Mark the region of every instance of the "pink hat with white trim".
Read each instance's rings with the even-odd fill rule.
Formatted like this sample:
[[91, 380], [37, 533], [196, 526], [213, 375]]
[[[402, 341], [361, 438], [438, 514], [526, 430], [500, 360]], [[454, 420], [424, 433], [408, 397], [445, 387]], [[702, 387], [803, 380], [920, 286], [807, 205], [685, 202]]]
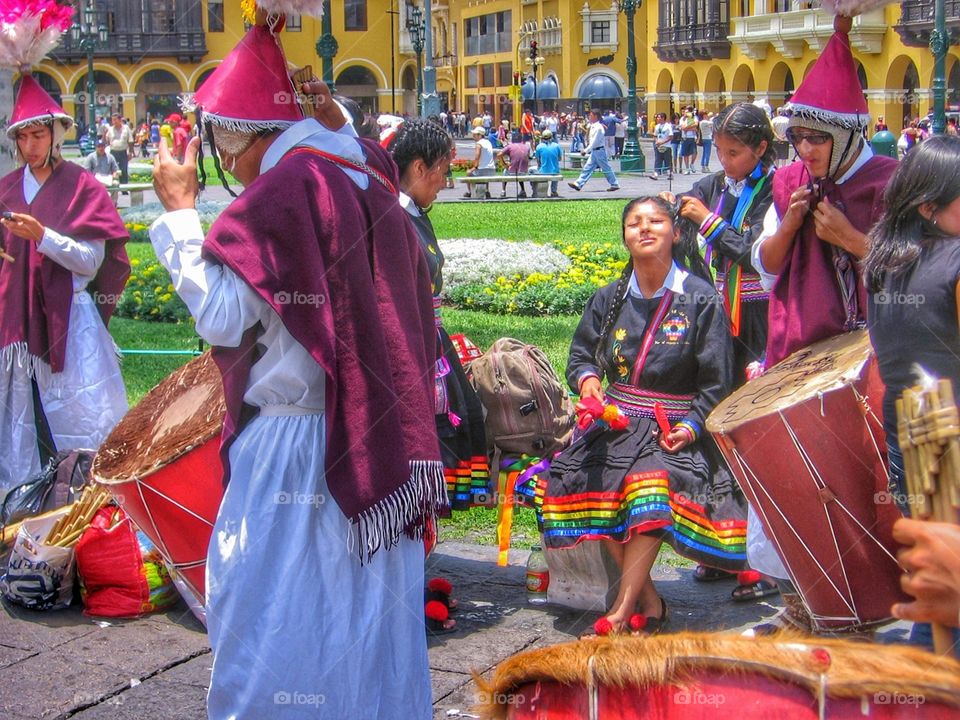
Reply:
[[73, 120], [63, 109], [39, 84], [31, 74], [26, 73], [21, 76], [20, 87], [14, 105], [12, 115], [6, 131], [8, 137], [13, 138], [18, 130], [29, 125], [41, 124], [48, 124], [55, 120], [61, 121], [65, 129], [73, 126]]

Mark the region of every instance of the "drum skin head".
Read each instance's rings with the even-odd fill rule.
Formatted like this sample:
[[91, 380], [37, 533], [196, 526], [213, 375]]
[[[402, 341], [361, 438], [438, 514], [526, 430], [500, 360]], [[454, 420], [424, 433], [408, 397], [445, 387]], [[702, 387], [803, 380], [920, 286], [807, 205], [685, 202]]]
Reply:
[[170, 375], [143, 397], [139, 404], [128, 412], [105, 440], [93, 463], [92, 472], [97, 481], [108, 484], [143, 478], [210, 440], [220, 436], [226, 409], [220, 373], [210, 354], [206, 353], [188, 363]]
[[711, 413], [706, 422], [707, 430], [712, 433], [726, 433], [745, 423], [764, 417], [853, 383], [860, 377], [873, 352], [867, 330], [858, 330], [822, 341], [797, 351], [759, 377], [747, 383], [721, 402]]

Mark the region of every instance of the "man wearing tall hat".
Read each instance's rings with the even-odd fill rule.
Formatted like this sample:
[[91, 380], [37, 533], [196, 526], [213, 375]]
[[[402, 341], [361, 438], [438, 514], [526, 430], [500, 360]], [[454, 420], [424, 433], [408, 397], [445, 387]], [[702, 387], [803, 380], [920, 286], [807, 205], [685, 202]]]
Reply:
[[283, 19], [262, 17], [195, 94], [207, 135], [223, 166], [246, 187], [204, 237], [195, 207], [197, 139], [190, 141], [183, 166], [172, 160], [164, 143], [155, 165], [155, 187], [168, 212], [151, 226], [151, 240], [221, 369], [227, 404], [223, 451], [228, 482], [208, 550], [206, 615], [214, 662], [207, 706], [209, 718], [430, 718], [431, 692], [423, 619], [423, 529], [447, 500], [432, 405], [434, 331], [427, 269], [414, 231], [398, 201], [396, 167], [374, 142], [359, 139], [328, 92], [319, 97], [319, 113], [329, 127], [303, 115], [276, 33]]
[[126, 395], [114, 345], [106, 326], [131, 271], [124, 246], [129, 236], [105, 188], [88, 171], [60, 157], [65, 133], [74, 122], [27, 71], [22, 75], [7, 134], [15, 143], [18, 168], [0, 180], [0, 251], [0, 459], [0, 493], [33, 477], [58, 450], [96, 449], [127, 409]]
[[[768, 369], [796, 351], [815, 342], [866, 326], [867, 297], [857, 263], [866, 254], [869, 230], [882, 211], [884, 191], [897, 163], [889, 158], [874, 155], [862, 132], [871, 120], [851, 52], [848, 33], [853, 20], [838, 15], [834, 32], [823, 52], [786, 107], [792, 112], [785, 135], [800, 159], [776, 172], [773, 185], [774, 202], [765, 218], [763, 232], [753, 245], [752, 258], [765, 287], [770, 290], [769, 323], [765, 365]], [[749, 554], [752, 567], [782, 580], [781, 589], [787, 609], [777, 622], [810, 630], [809, 618], [787, 575], [786, 569], [762, 535], [758, 520], [751, 511], [748, 528], [748, 546], [767, 550]]]

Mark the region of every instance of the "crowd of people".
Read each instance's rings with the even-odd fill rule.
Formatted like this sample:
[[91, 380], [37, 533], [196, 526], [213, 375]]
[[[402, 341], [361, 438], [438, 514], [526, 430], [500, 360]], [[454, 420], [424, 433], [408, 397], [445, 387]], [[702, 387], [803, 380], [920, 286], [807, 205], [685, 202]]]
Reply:
[[[150, 227], [150, 240], [221, 370], [228, 411], [224, 429], [225, 491], [208, 552], [206, 617], [214, 661], [207, 706], [211, 718], [272, 716], [278, 689], [321, 693], [332, 716], [427, 718], [433, 712], [422, 617], [424, 552], [440, 512], [468, 506], [473, 481], [489, 474], [481, 406], [465, 375], [439, 313], [444, 261], [427, 212], [446, 181], [454, 154], [450, 117], [402, 122], [384, 146], [367, 138], [360, 112], [313, 80], [294, 88], [278, 38], [269, 26], [256, 23], [197, 93], [205, 140], [244, 190], [205, 234], [197, 215], [199, 137], [181, 117], [156, 127], [155, 189], [166, 212]], [[884, 415], [892, 491], [906, 494], [892, 401], [911, 383], [914, 362], [960, 383], [960, 152], [960, 138], [925, 139], [900, 162], [875, 155], [863, 136], [869, 117], [845, 31], [834, 35], [776, 123], [759, 104], [735, 103], [713, 116], [688, 107], [674, 123], [657, 117], [658, 171], [693, 173], [699, 146], [703, 170], [714, 146], [722, 172], [703, 176], [687, 193], [636, 197], [621, 212], [621, 238], [629, 256], [619, 278], [590, 298], [571, 343], [566, 380], [582, 400], [613, 404], [627, 421], [617, 428], [598, 423], [551, 460], [539, 509], [545, 545], [558, 551], [584, 541], [603, 541], [620, 570], [618, 596], [594, 627], [596, 634], [663, 631], [671, 617], [649, 573], [663, 542], [700, 564], [699, 580], [752, 567], [757, 573], [738, 593], [748, 599], [778, 588], [787, 607], [768, 629], [815, 629], [778, 553], [747, 552], [769, 543], [704, 425], [707, 415], [731, 391], [811, 342], [868, 327], [886, 389]], [[0, 381], [0, 489], [22, 482], [59, 448], [96, 447], [127, 409], [124, 388], [106, 324], [129, 273], [124, 226], [100, 182], [59, 155], [71, 119], [27, 74], [8, 127], [22, 167], [0, 180], [2, 227]], [[894, 607], [897, 617], [960, 626], [960, 536], [955, 525], [902, 519], [895, 529], [907, 575], [902, 587], [917, 600]], [[498, 154], [519, 174], [534, 152], [544, 173], [560, 166], [556, 138], [578, 130], [554, 112], [533, 149], [533, 114], [496, 150], [484, 116], [468, 130], [478, 140], [473, 170], [491, 174]], [[592, 109], [583, 142], [591, 158], [572, 188], [579, 191], [597, 166], [617, 190], [608, 159], [619, 152], [616, 115]], [[122, 174], [137, 137], [117, 114], [103, 133], [91, 162], [94, 173]], [[319, 96], [311, 117], [298, 105], [272, 102], [278, 93]], [[880, 294], [926, 297], [920, 306], [878, 302]], [[281, 494], [321, 496], [331, 502], [279, 503]], [[784, 166], [778, 144], [786, 142], [799, 159]], [[287, 302], [290, 297], [323, 298], [323, 302]], [[452, 134], [466, 130], [458, 113]]]

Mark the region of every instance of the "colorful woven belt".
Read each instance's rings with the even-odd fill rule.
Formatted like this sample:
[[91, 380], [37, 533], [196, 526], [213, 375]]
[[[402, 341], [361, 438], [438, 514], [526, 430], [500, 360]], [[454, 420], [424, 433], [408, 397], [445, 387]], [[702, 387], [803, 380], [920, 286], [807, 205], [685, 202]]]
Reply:
[[679, 421], [683, 419], [689, 414], [695, 395], [672, 395], [648, 391], [638, 387], [619, 383], [614, 383], [605, 390], [606, 397], [617, 406], [628, 416], [635, 417], [654, 418], [654, 407], [656, 403], [661, 403], [670, 421]]
[[[759, 274], [747, 272], [742, 272], [741, 276], [740, 295], [741, 302], [753, 302], [763, 300], [769, 300], [769, 292], [764, 289], [761, 282]], [[726, 272], [717, 272], [716, 283], [719, 294], [723, 295], [726, 287]]]
[[436, 328], [442, 328], [443, 326], [441, 308], [441, 296], [434, 296], [433, 299], [434, 319]]

